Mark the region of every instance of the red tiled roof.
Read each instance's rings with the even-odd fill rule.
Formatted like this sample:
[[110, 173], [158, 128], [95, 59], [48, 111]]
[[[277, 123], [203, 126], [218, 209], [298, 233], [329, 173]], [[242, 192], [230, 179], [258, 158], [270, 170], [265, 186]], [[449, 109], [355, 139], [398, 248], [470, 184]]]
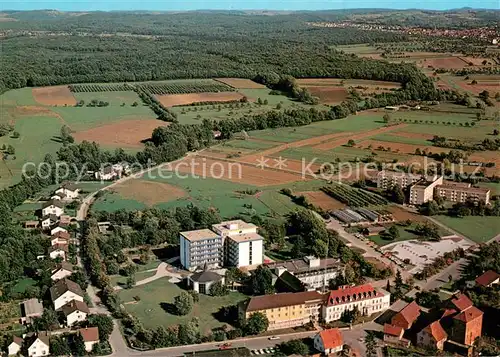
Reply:
[[398, 336], [398, 337], [402, 335], [402, 333], [404, 330], [402, 327], [396, 326], [387, 323], [385, 324], [384, 325], [384, 334], [386, 334], [394, 336]]
[[442, 318], [444, 318], [448, 316], [456, 314], [458, 312], [454, 309], [445, 309], [441, 317]]
[[420, 313], [420, 308], [418, 304], [414, 301], [413, 301], [403, 308], [398, 314], [403, 317], [404, 320], [409, 324], [413, 324], [414, 321], [419, 317]]
[[287, 293], [282, 293], [271, 295], [266, 295], [253, 297], [250, 299], [246, 308], [246, 312], [258, 311], [263, 310], [303, 304], [308, 301], [319, 300], [323, 301], [323, 295], [316, 291], [307, 291], [309, 292]]
[[375, 290], [371, 284], [365, 284], [357, 286], [349, 287], [345, 287], [330, 291], [330, 292], [327, 298], [327, 306], [339, 305], [346, 303], [350, 301], [356, 301], [369, 299], [383, 296], [383, 294]]
[[459, 311], [463, 311], [469, 308], [474, 305], [473, 304], [472, 301], [464, 294], [460, 294], [460, 295], [452, 299], [451, 302], [452, 302], [454, 306], [456, 306]]
[[59, 238], [66, 239], [70, 239], [70, 234], [67, 232], [61, 231], [59, 231], [52, 235], [52, 238]]
[[327, 349], [332, 349], [343, 345], [343, 340], [342, 335], [339, 329], [337, 328], [331, 328], [333, 329], [324, 330], [320, 332], [320, 338], [322, 339], [324, 348]]
[[467, 323], [476, 319], [477, 318], [482, 317], [483, 313], [483, 312], [474, 306], [471, 306], [471, 307], [459, 313], [458, 315], [454, 316], [454, 319], [456, 319], [464, 322]]
[[440, 341], [447, 337], [447, 335], [440, 323], [439, 321], [435, 321], [423, 329], [426, 331], [431, 335], [433, 336], [433, 337], [436, 341]]
[[99, 332], [98, 327], [89, 327], [87, 328], [79, 329], [79, 332], [85, 342], [90, 342], [99, 341]]
[[492, 283], [496, 280], [500, 278], [500, 274], [492, 270], [487, 271], [477, 278], [475, 280], [477, 284], [483, 286], [487, 286]]

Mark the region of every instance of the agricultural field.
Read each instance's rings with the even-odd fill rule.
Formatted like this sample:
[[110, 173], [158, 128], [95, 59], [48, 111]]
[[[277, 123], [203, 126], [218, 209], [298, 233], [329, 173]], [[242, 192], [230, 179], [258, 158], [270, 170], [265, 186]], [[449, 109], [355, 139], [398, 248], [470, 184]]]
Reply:
[[360, 207], [379, 206], [388, 204], [388, 201], [382, 197], [364, 190], [359, 189], [346, 185], [336, 184], [334, 185], [326, 186], [322, 188], [322, 191], [336, 200], [346, 205], [353, 207]]
[[60, 106], [58, 105], [67, 106], [74, 106], [77, 102], [75, 98], [71, 92], [68, 86], [54, 86], [52, 87], [47, 87], [33, 88], [32, 91], [34, 99], [40, 104], [50, 106]]
[[260, 84], [248, 79], [236, 78], [217, 78], [216, 81], [220, 82], [236, 89], [266, 89], [266, 85]]
[[138, 95], [134, 92], [129, 90], [127, 91], [114, 91], [92, 92], [79, 92], [73, 94], [76, 100], [79, 101], [83, 100], [85, 103], [85, 105], [89, 103], [93, 100], [101, 101], [109, 103], [110, 107], [118, 106], [129, 107], [137, 103], [137, 107], [144, 106]]
[[125, 83], [112, 83], [96, 84], [92, 83], [90, 84], [79, 84], [69, 85], [70, 92], [79, 93], [101, 92], [116, 91], [128, 91], [132, 90], [132, 86]]
[[486, 242], [500, 234], [499, 221], [498, 217], [480, 216], [471, 216], [460, 218], [445, 216], [435, 216], [433, 218], [477, 243], [482, 243]]
[[199, 80], [176, 80], [160, 82], [147, 82], [134, 84], [134, 86], [146, 92], [157, 95], [172, 94], [177, 94], [200, 93], [211, 92], [215, 93], [220, 92], [229, 92], [235, 90], [230, 86], [225, 84], [211, 79], [201, 79]]
[[146, 329], [151, 329], [160, 326], [168, 327], [189, 321], [194, 317], [198, 317], [203, 335], [212, 329], [223, 325], [225, 323], [220, 322], [214, 318], [213, 314], [217, 312], [221, 307], [233, 305], [245, 300], [247, 296], [233, 291], [229, 295], [221, 297], [213, 297], [208, 295], [200, 294], [198, 303], [194, 304], [192, 311], [188, 314], [184, 316], [179, 316], [172, 313], [174, 298], [182, 292], [183, 290], [176, 285], [168, 282], [168, 278], [162, 278], [149, 283], [129, 289], [121, 290], [118, 295], [127, 311], [128, 312], [139, 319]]
[[168, 107], [191, 105], [195, 105], [198, 103], [211, 103], [218, 102], [222, 103], [227, 102], [240, 102], [244, 100], [244, 96], [242, 94], [235, 92], [226, 92], [201, 92], [197, 93], [175, 94], [157, 95], [156, 97], [163, 106]]

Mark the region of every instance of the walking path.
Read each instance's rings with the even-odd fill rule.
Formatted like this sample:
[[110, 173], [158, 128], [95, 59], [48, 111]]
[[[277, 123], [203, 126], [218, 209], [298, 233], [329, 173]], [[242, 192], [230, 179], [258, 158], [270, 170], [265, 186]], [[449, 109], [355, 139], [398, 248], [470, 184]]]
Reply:
[[[148, 272], [151, 271], [156, 271], [155, 275], [141, 280], [135, 283], [135, 286], [138, 286], [143, 285], [164, 277], [168, 277], [175, 278], [181, 280], [183, 279], [183, 276], [180, 274], [172, 272], [167, 269], [169, 265], [165, 262], [163, 262], [159, 264], [159, 266], [155, 269], [147, 270]], [[123, 289], [121, 286], [114, 286], [114, 291]]]

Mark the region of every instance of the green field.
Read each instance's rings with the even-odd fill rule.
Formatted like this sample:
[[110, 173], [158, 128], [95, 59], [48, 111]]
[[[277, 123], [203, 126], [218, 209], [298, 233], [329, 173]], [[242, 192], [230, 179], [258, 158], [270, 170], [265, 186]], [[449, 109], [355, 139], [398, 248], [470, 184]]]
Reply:
[[[199, 318], [199, 324], [204, 334], [214, 328], [224, 325], [211, 315], [218, 311], [221, 307], [233, 305], [245, 300], [247, 296], [240, 293], [233, 292], [226, 296], [222, 297], [213, 297], [201, 294], [199, 295], [200, 301], [194, 305], [192, 310], [188, 315], [182, 316], [175, 315], [168, 312], [172, 305], [176, 296], [180, 294], [182, 290], [176, 285], [168, 282], [168, 278], [162, 278], [145, 285], [136, 287], [128, 290], [120, 290], [119, 296], [123, 303], [126, 310], [141, 321], [146, 329], [162, 326], [167, 327], [189, 321], [194, 317]], [[134, 297], [140, 297], [140, 302], [135, 303]]]
[[500, 233], [500, 223], [498, 217], [478, 216], [471, 216], [460, 218], [445, 216], [435, 216], [434, 218], [445, 225], [478, 243], [482, 243], [491, 239]]
[[[111, 285], [116, 286], [121, 286], [125, 285], [128, 278], [123, 276], [117, 275], [113, 275], [115, 276], [110, 276], [110, 279]], [[141, 280], [154, 276], [156, 273], [155, 271], [149, 272], [151, 271], [143, 271], [141, 272], [137, 272], [135, 275], [135, 279], [137, 283]]]
[[480, 183], [479, 186], [482, 187], [487, 188], [491, 190], [490, 195], [491, 196], [496, 195], [500, 195], [500, 183]]
[[262, 150], [277, 146], [280, 143], [264, 142], [260, 141], [244, 140], [232, 140], [221, 145], [223, 146], [227, 146], [233, 148], [255, 150]]
[[125, 103], [125, 107], [129, 107], [135, 102], [139, 104], [136, 108], [144, 105], [136, 92], [132, 91], [111, 91], [109, 92], [103, 92], [73, 93], [73, 95], [77, 101], [83, 100], [86, 105], [95, 99], [95, 100], [108, 102], [111, 107], [121, 106]]
[[392, 143], [400, 143], [417, 145], [426, 146], [432, 146], [432, 142], [429, 141], [424, 139], [414, 138], [410, 138], [399, 136], [393, 135], [389, 134], [385, 134], [377, 135], [370, 138], [374, 140], [389, 142]]
[[[412, 224], [411, 226], [407, 227], [396, 225], [398, 229], [399, 233], [399, 238], [392, 240], [384, 239], [381, 235], [368, 236], [367, 238], [376, 243], [377, 245], [382, 246], [401, 241], [419, 239], [419, 236], [412, 231], [415, 229], [416, 224]], [[439, 232], [441, 236], [445, 236], [451, 234], [448, 231], [439, 227]], [[391, 226], [387, 226], [387, 230], [388, 228]]]

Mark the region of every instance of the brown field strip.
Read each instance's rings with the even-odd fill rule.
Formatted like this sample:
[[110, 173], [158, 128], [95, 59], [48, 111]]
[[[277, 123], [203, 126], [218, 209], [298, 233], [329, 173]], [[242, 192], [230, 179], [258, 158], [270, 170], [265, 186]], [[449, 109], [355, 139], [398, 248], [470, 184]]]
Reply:
[[104, 146], [134, 148], [143, 146], [142, 141], [150, 138], [153, 130], [158, 127], [168, 125], [166, 122], [152, 119], [136, 119], [138, 120], [129, 119], [96, 127], [86, 130], [75, 132], [73, 135], [76, 141], [79, 142], [85, 140], [90, 142], [94, 141]]
[[426, 67], [431, 66], [434, 68], [455, 69], [459, 69], [467, 66], [467, 65], [463, 60], [458, 57], [452, 56], [448, 57], [442, 58], [431, 58], [422, 63], [422, 65]]
[[368, 139], [359, 142], [357, 146], [362, 146], [363, 148], [367, 147], [371, 145], [373, 151], [374, 150], [381, 146], [385, 148], [391, 148], [391, 151], [410, 154], [414, 154], [417, 148], [423, 151], [425, 148], [428, 152], [435, 153], [448, 152], [452, 149], [446, 148], [430, 146], [410, 144], [390, 142]]
[[187, 193], [182, 189], [178, 187], [164, 183], [144, 180], [133, 179], [117, 185], [111, 189], [118, 193], [122, 198], [138, 201], [150, 206], [167, 201], [170, 201], [187, 196]]
[[222, 83], [230, 86], [236, 89], [263, 89], [267, 88], [264, 84], [257, 83], [249, 79], [237, 78], [216, 78], [215, 80]]
[[314, 149], [325, 150], [329, 150], [346, 144], [348, 140], [352, 139], [354, 141], [366, 138], [367, 137], [373, 136], [390, 131], [402, 128], [408, 126], [405, 124], [398, 124], [392, 126], [384, 127], [355, 134], [351, 133], [345, 133], [349, 135], [341, 139], [337, 139], [332, 141], [327, 141], [323, 140], [320, 144], [313, 146]]
[[65, 106], [63, 105], [73, 106], [77, 104], [77, 102], [70, 90], [68, 86], [53, 86], [49, 87], [32, 88], [32, 94], [35, 100], [36, 101], [41, 104], [51, 106]]
[[336, 200], [328, 195], [322, 191], [307, 191], [305, 192], [298, 192], [294, 194], [297, 196], [303, 195], [307, 200], [309, 202], [315, 206], [319, 207], [324, 210], [330, 210], [341, 209], [346, 207], [346, 205]]
[[237, 101], [241, 100], [244, 96], [237, 92], [205, 92], [201, 93], [177, 94], [159, 95], [155, 96], [160, 102], [163, 106], [170, 107], [183, 105], [187, 105], [195, 103], [212, 102], [222, 102]]
[[316, 86], [308, 86], [306, 87], [313, 96], [318, 97], [320, 104], [335, 104], [340, 103], [345, 100], [349, 97], [349, 93], [347, 91], [344, 87], [340, 87]]

